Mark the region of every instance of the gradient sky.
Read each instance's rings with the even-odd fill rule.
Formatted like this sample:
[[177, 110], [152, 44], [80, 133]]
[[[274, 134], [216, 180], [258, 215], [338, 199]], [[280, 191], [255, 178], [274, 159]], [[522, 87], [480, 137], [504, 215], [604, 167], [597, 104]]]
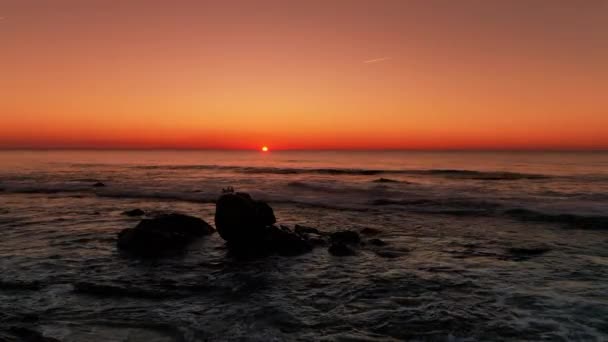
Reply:
[[504, 0], [336, 1], [274, 1], [4, 0], [0, 2], [0, 147], [244, 148], [307, 149], [323, 148], [488, 149], [601, 149], [608, 148], [608, 0], [536, 1]]

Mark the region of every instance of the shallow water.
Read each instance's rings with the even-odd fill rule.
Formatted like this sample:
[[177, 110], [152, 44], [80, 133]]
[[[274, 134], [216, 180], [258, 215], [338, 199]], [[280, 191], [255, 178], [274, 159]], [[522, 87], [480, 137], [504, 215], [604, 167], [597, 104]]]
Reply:
[[[531, 153], [313, 152], [185, 152], [163, 151], [137, 152], [83, 151], [37, 152], [0, 152], [0, 230], [0, 336], [14, 336], [14, 326], [24, 327], [64, 341], [100, 340], [113, 341], [286, 340], [569, 340], [606, 340], [608, 336], [608, 198], [608, 153]], [[218, 234], [199, 240], [186, 254], [159, 260], [143, 260], [126, 257], [116, 251], [116, 233], [139, 222], [120, 213], [138, 207], [148, 212], [180, 211], [213, 222], [214, 199], [228, 185], [270, 202], [281, 224], [303, 224], [326, 230], [377, 228], [388, 247], [360, 250], [355, 257], [333, 257], [322, 247], [299, 257], [275, 257], [246, 261], [231, 257]], [[92, 187], [99, 180], [107, 186]]]

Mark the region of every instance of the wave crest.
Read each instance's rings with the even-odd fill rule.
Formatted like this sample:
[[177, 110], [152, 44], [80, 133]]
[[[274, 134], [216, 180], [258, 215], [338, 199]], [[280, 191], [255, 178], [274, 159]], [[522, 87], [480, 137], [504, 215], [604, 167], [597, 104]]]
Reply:
[[373, 169], [351, 168], [294, 168], [272, 167], [235, 166], [217, 165], [142, 165], [133, 167], [138, 169], [181, 170], [219, 170], [232, 171], [237, 173], [256, 174], [314, 174], [337, 175], [359, 175], [363, 176], [370, 175], [392, 174], [437, 176], [453, 178], [480, 180], [508, 180], [531, 179], [546, 179], [552, 177], [548, 175], [524, 173], [501, 171], [485, 171], [469, 170], [447, 169], [414, 170], [410, 169]]

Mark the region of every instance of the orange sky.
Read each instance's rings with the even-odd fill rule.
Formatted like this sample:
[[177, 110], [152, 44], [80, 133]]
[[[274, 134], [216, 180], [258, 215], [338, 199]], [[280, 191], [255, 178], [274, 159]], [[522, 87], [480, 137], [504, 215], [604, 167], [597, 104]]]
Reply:
[[34, 147], [159, 148], [258, 148], [264, 144], [274, 149], [356, 148], [471, 149], [603, 149], [608, 148], [608, 0], [489, 1], [485, 0], [355, 1], [233, 1], [5, 0], [0, 3], [0, 148]]

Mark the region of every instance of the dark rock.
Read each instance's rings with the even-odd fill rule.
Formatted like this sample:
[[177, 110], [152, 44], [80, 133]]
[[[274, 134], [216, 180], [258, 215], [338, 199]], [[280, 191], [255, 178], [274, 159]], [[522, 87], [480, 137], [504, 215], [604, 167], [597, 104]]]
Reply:
[[271, 226], [269, 227], [265, 237], [265, 242], [267, 249], [277, 254], [284, 256], [293, 256], [306, 253], [312, 250], [312, 244], [297, 234]]
[[272, 208], [267, 204], [263, 202], [253, 200], [250, 195], [243, 193], [224, 193], [218, 200], [216, 204], [215, 222], [219, 234], [225, 241], [238, 244], [247, 243], [260, 238], [264, 233], [267, 226], [273, 225], [276, 221]]
[[277, 222], [276, 221], [276, 220], [273, 209], [267, 203], [260, 201], [254, 201], [256, 208], [257, 214], [257, 218], [260, 223], [264, 225], [271, 225]]
[[159, 290], [129, 286], [124, 286], [94, 283], [90, 282], [77, 282], [73, 284], [74, 292], [91, 296], [102, 297], [120, 297], [139, 298], [158, 299], [162, 299], [176, 295], [178, 293]]
[[385, 178], [380, 178], [373, 181], [375, 183], [398, 183], [399, 181], [391, 179]]
[[233, 193], [229, 192], [224, 194], [217, 200], [215, 218], [216, 226], [221, 237], [226, 241], [231, 253], [238, 256], [262, 256], [276, 254], [284, 256], [290, 256], [302, 254], [312, 250], [312, 244], [304, 235], [295, 233], [287, 226], [275, 226], [276, 220], [273, 210], [267, 203], [255, 200], [249, 195], [245, 193]]
[[131, 217], [141, 216], [145, 215], [145, 212], [143, 210], [139, 209], [134, 209], [132, 210], [125, 211], [121, 214]]
[[213, 233], [214, 229], [204, 221], [198, 218], [186, 215], [178, 214], [165, 214], [152, 219], [144, 219], [134, 228], [125, 229], [118, 234], [118, 248], [134, 253], [145, 256], [159, 256], [169, 251], [182, 249], [188, 244], [199, 237]]
[[381, 231], [381, 230], [373, 228], [366, 227], [360, 231], [361, 234], [366, 235], [376, 235], [382, 232]]
[[321, 235], [321, 232], [317, 229], [315, 228], [298, 225], [296, 224], [294, 228], [295, 232], [301, 234], [314, 234]]
[[239, 240], [227, 242], [231, 254], [241, 257], [258, 257], [271, 255], [294, 256], [306, 253], [311, 251], [313, 246], [311, 242], [297, 234], [280, 227], [272, 226], [267, 226], [257, 237], [246, 242]]
[[105, 187], [106, 185], [104, 183], [100, 182], [97, 182], [93, 184], [93, 187]]
[[328, 249], [329, 253], [335, 256], [352, 256], [356, 254], [354, 250], [352, 249], [347, 245], [343, 243], [333, 243]]
[[535, 257], [542, 255], [550, 251], [549, 248], [542, 247], [520, 248], [513, 247], [506, 250], [512, 255], [504, 258], [505, 259], [516, 261], [524, 261], [529, 259]]
[[0, 289], [5, 290], [39, 290], [42, 288], [42, 284], [38, 281], [4, 281], [0, 280]]
[[18, 338], [14, 341], [31, 342], [60, 342], [60, 340], [50, 337], [45, 336], [41, 333], [35, 330], [23, 327], [14, 326], [9, 328], [9, 332]]
[[374, 252], [377, 254], [375, 255], [377, 255], [384, 258], [389, 258], [391, 259], [400, 257], [405, 255], [407, 253], [402, 253], [397, 251], [385, 250], [378, 250]]
[[335, 232], [330, 235], [330, 239], [332, 243], [336, 244], [359, 244], [361, 240], [359, 235], [356, 231], [344, 230], [346, 231], [341, 231]]
[[308, 241], [310, 245], [315, 246], [326, 246], [328, 243], [327, 239], [326, 239], [322, 237], [317, 237], [305, 236], [305, 239]]
[[387, 244], [386, 242], [380, 239], [375, 239], [377, 238], [368, 240], [368, 243], [375, 246], [386, 246]]
[[294, 232], [287, 226], [283, 225], [279, 225], [279, 228], [283, 231], [290, 233]]

